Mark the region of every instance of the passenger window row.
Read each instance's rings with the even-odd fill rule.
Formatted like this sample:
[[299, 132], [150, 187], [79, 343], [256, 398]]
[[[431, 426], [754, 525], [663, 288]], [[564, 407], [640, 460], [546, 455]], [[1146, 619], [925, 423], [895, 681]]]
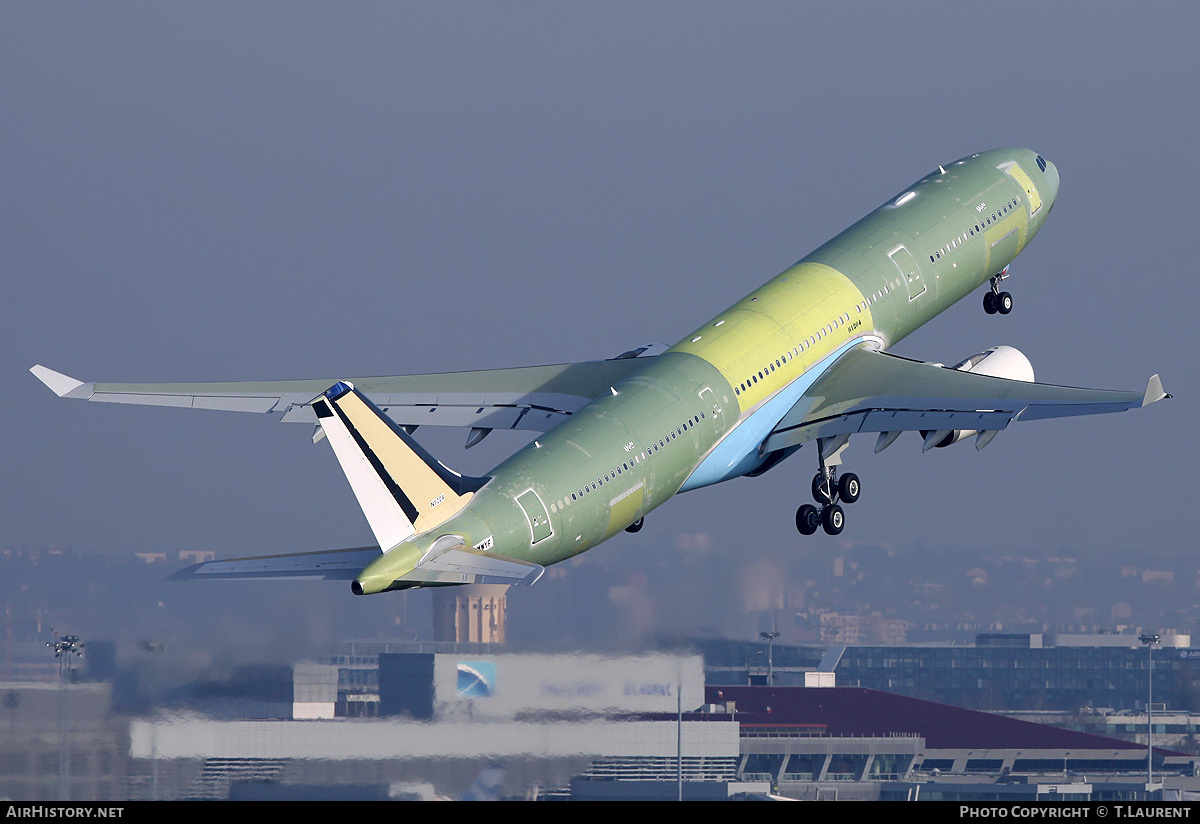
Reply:
[[810, 348], [833, 332], [849, 323], [850, 319], [849, 313], [843, 313], [829, 323], [788, 351], [784, 353], [742, 382], [734, 387], [735, 394], [740, 395], [747, 391], [754, 385], [769, 378], [773, 372], [780, 370], [788, 363], [795, 359], [804, 351]]
[[860, 313], [870, 306], [871, 304], [876, 303], [885, 295], [890, 293], [890, 288], [886, 283], [883, 287], [872, 294], [867, 296], [865, 300], [856, 305], [857, 311]]
[[660, 438], [657, 442], [653, 442], [645, 449], [630, 456], [630, 459], [612, 468], [602, 476], [572, 493], [568, 497], [551, 504], [551, 511], [563, 508], [598, 490], [604, 485], [613, 481], [650, 457], [693, 428], [706, 418], [706, 412], [700, 412]]
[[930, 256], [930, 261], [935, 262], [955, 250], [966, 244], [969, 238], [981, 233], [987, 227], [998, 221], [1002, 217], [1017, 208], [1020, 202], [1020, 198], [1015, 198], [953, 239]]

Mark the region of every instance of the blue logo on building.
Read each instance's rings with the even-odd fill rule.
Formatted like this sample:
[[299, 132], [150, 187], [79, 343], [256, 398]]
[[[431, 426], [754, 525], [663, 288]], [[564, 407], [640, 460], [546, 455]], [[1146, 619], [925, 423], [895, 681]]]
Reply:
[[496, 674], [496, 666], [494, 662], [457, 662], [457, 688], [458, 696], [464, 698], [488, 697], [495, 694]]

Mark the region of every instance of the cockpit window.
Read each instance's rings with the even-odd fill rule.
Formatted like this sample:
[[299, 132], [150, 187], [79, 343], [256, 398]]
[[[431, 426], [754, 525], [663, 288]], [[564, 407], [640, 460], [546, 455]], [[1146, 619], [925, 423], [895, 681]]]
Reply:
[[1043, 174], [1046, 170], [1047, 166], [1046, 160], [1040, 155], [1036, 157], [1036, 162]]

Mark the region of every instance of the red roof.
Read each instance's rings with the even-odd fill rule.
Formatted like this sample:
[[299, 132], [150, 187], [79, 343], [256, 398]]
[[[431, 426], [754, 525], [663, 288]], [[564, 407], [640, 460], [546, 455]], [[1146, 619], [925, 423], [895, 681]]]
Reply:
[[706, 690], [706, 702], [716, 704], [735, 702], [737, 719], [748, 724], [793, 725], [823, 725], [830, 736], [862, 736], [917, 735], [924, 738], [928, 747], [938, 749], [999, 749], [1014, 748], [1144, 750], [1143, 744], [1060, 728], [858, 687], [810, 688], [797, 687], [709, 686]]

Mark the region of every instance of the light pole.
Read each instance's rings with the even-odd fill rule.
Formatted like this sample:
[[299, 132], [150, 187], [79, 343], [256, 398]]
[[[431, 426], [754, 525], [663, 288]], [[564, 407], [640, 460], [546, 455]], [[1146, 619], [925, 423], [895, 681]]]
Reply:
[[71, 675], [74, 658], [82, 656], [82, 645], [78, 635], [67, 635], [59, 636], [55, 633], [56, 640], [45, 645], [54, 650], [55, 657], [59, 660], [59, 679], [60, 683], [59, 710], [59, 801], [67, 801], [69, 796], [69, 749], [68, 728], [67, 685]]
[[1145, 634], [1139, 636], [1139, 641], [1146, 645], [1148, 653], [1148, 685], [1147, 718], [1147, 766], [1148, 772], [1147, 795], [1150, 791], [1150, 786], [1153, 782], [1152, 738], [1153, 730], [1152, 720], [1153, 702], [1153, 665], [1152, 654], [1153, 646], [1160, 642], [1160, 636], [1156, 634]]
[[767, 641], [768, 649], [768, 665], [767, 686], [773, 686], [773, 642], [775, 638], [779, 637], [780, 633], [776, 631], [761, 631], [760, 638]]

